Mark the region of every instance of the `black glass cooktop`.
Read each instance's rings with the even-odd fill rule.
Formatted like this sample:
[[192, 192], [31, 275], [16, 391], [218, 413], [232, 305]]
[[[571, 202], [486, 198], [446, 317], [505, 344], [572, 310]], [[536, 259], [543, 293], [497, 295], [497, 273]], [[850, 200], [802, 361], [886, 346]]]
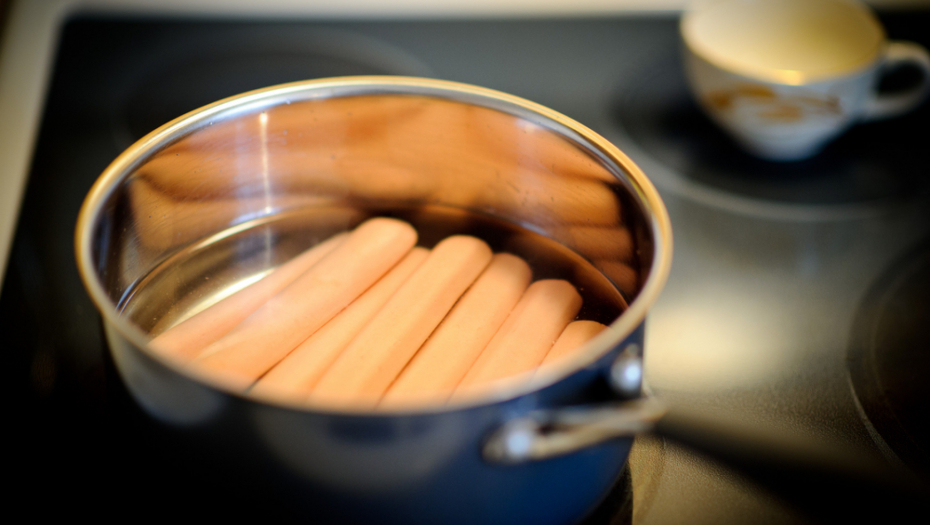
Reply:
[[[182, 446], [177, 434], [152, 422], [131, 400], [117, 378], [105, 346], [100, 320], [80, 282], [74, 261], [72, 238], [79, 206], [98, 174], [127, 146], [162, 123], [212, 101], [247, 90], [290, 81], [338, 75], [387, 74], [430, 76], [482, 85], [524, 97], [565, 113], [611, 138], [621, 127], [625, 136], [666, 168], [704, 188], [757, 200], [825, 206], [863, 202], [899, 203], [924, 198], [930, 152], [924, 145], [930, 105], [896, 122], [863, 125], [829, 147], [822, 156], [802, 163], [774, 164], [747, 157], [706, 121], [687, 96], [678, 66], [677, 21], [671, 17], [575, 19], [419, 21], [195, 21], [76, 16], [64, 25], [0, 301], [0, 320], [9, 380], [13, 387], [12, 451], [24, 467], [11, 477], [35, 497], [37, 515], [178, 518], [237, 518], [287, 521], [294, 518], [246, 457], [236, 468], [218, 462], [208, 436], [186, 436]], [[893, 38], [930, 42], [930, 14], [896, 14], [881, 17]], [[633, 518], [627, 475], [587, 523], [626, 523]]]

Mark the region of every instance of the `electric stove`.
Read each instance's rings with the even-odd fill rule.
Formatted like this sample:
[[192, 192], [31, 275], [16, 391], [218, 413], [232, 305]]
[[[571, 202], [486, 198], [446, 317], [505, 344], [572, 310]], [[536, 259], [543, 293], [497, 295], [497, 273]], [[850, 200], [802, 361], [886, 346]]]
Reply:
[[[930, 454], [926, 407], [930, 313], [930, 149], [925, 145], [930, 103], [901, 118], [855, 126], [811, 160], [776, 164], [747, 156], [700, 112], [684, 84], [675, 12], [587, 16], [415, 17], [218, 16], [208, 13], [158, 15], [77, 9], [65, 16], [59, 29], [44, 102], [0, 295], [0, 316], [9, 381], [13, 386], [12, 452], [18, 501], [37, 515], [177, 518], [298, 519], [277, 492], [261, 483], [261, 466], [252, 465], [253, 478], [239, 475], [241, 465], [224, 465], [208, 440], [189, 442], [155, 424], [132, 400], [117, 378], [102, 335], [101, 321], [78, 278], [72, 240], [78, 209], [95, 178], [125, 147], [168, 120], [225, 96], [288, 81], [357, 74], [396, 74], [449, 79], [501, 90], [553, 108], [593, 128], [633, 158], [657, 186], [672, 216], [675, 250], [671, 277], [647, 322], [645, 361], [647, 388], [672, 405], [766, 429], [857, 448], [930, 479]], [[626, 470], [605, 500], [583, 523], [796, 523], [812, 519], [725, 468], [659, 438], [638, 437]], [[930, 43], [930, 11], [879, 12], [890, 38]], [[906, 69], [889, 73], [880, 89], [892, 91], [913, 84], [915, 72]]]

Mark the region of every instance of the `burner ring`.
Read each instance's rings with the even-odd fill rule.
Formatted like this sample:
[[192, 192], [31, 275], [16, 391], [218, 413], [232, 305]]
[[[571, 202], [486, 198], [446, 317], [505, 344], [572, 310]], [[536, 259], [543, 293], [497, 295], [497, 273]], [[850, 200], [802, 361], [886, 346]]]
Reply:
[[898, 459], [919, 474], [930, 478], [930, 423], [927, 419], [926, 403], [930, 396], [930, 350], [930, 309], [926, 301], [930, 294], [930, 239], [888, 269], [875, 283], [866, 295], [856, 315], [847, 360], [849, 382], [864, 421], [882, 452], [893, 452], [893, 460]]

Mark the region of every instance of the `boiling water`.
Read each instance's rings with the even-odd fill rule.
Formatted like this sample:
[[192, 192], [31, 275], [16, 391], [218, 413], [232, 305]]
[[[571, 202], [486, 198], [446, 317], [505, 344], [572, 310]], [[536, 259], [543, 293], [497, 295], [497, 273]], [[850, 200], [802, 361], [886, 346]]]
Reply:
[[239, 225], [205, 239], [170, 256], [130, 288], [119, 305], [120, 311], [147, 332], [155, 335], [263, 277], [276, 267], [310, 247], [373, 216], [388, 216], [407, 221], [417, 229], [419, 236], [418, 245], [430, 248], [449, 235], [464, 234], [484, 239], [495, 253], [506, 252], [521, 256], [533, 269], [533, 279], [564, 279], [575, 285], [585, 302], [577, 318], [610, 324], [625, 310], [627, 302], [614, 284], [577, 253], [539, 233], [492, 217], [441, 206], [422, 206], [414, 208], [374, 208], [330, 207], [291, 211]]

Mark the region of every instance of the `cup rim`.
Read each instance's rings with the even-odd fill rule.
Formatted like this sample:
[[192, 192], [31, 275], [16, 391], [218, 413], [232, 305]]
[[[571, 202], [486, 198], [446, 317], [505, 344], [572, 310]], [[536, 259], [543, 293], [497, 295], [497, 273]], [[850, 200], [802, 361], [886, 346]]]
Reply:
[[873, 67], [879, 60], [887, 42], [887, 36], [883, 26], [869, 7], [857, 0], [827, 0], [835, 4], [844, 4], [859, 11], [876, 31], [878, 38], [871, 50], [854, 61], [828, 68], [811, 70], [785, 69], [754, 65], [738, 59], [734, 59], [704, 43], [696, 34], [695, 24], [698, 17], [713, 8], [735, 0], [706, 0], [694, 2], [682, 15], [679, 24], [679, 32], [685, 47], [693, 54], [719, 69], [759, 81], [796, 86], [839, 79], [860, 73]]
[[311, 404], [292, 404], [281, 401], [274, 404], [305, 411], [381, 415], [396, 413], [427, 413], [446, 412], [505, 401], [542, 389], [571, 375], [594, 362], [637, 330], [660, 293], [670, 272], [672, 249], [671, 225], [667, 211], [656, 189], [638, 166], [615, 146], [587, 127], [555, 111], [525, 99], [497, 91], [457, 82], [411, 77], [379, 76], [358, 76], [320, 79], [277, 85], [240, 94], [213, 103], [176, 118], [148, 134], [120, 154], [101, 174], [90, 190], [80, 210], [75, 232], [76, 259], [81, 278], [92, 300], [105, 321], [133, 345], [174, 372], [228, 394], [255, 402], [270, 402], [233, 391], [224, 384], [150, 349], [148, 334], [118, 314], [116, 305], [108, 296], [95, 269], [93, 243], [95, 231], [107, 200], [118, 187], [142, 162], [161, 148], [216, 121], [294, 101], [345, 96], [398, 94], [433, 96], [471, 104], [480, 102], [483, 106], [526, 118], [574, 141], [605, 162], [614, 165], [627, 175], [626, 182], [644, 210], [645, 219], [653, 233], [654, 256], [649, 274], [636, 297], [610, 327], [590, 341], [587, 349], [557, 367], [534, 374], [528, 381], [525, 375], [503, 382], [489, 395], [485, 393], [441, 406], [407, 409], [400, 407], [376, 411]]

